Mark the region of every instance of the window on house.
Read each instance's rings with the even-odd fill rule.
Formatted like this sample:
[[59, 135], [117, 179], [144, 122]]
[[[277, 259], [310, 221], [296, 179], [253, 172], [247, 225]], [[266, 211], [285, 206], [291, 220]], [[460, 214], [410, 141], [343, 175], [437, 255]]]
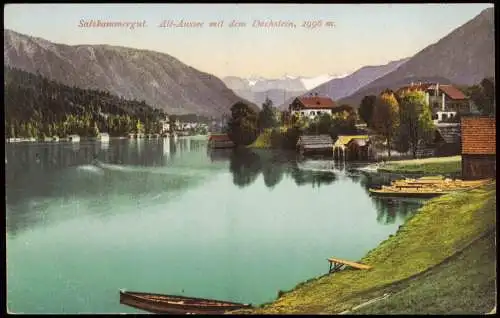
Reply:
[[445, 113], [443, 113], [442, 116], [441, 120], [446, 120], [448, 117], [449, 116]]

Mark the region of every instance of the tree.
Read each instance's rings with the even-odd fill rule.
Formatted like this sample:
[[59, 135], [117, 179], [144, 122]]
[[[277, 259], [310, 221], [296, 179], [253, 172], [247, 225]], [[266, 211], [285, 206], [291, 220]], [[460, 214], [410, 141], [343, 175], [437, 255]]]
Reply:
[[246, 104], [242, 102], [236, 102], [231, 108], [231, 117], [228, 124], [227, 129], [227, 133], [230, 138], [235, 144], [239, 146], [243, 145], [245, 146], [250, 144], [256, 139], [258, 134], [258, 130], [257, 125], [258, 117], [257, 113], [253, 110]]
[[478, 109], [482, 114], [487, 115], [495, 115], [495, 86], [493, 78], [485, 78], [478, 85], [474, 85], [470, 87], [466, 90], [470, 98], [474, 103]]
[[268, 98], [266, 98], [266, 99], [262, 106], [263, 106], [261, 111], [259, 112], [258, 119], [258, 124], [259, 130], [263, 131], [263, 129], [276, 127], [278, 124], [277, 119], [276, 121], [275, 109], [273, 106], [273, 102]]
[[[427, 141], [430, 137], [434, 127], [432, 119], [432, 113], [430, 108], [426, 101], [425, 94], [419, 91], [413, 91], [400, 96], [400, 124], [399, 126], [400, 134], [399, 142], [407, 143], [410, 149], [412, 150], [413, 158], [416, 158], [419, 142], [423, 141]], [[408, 139], [405, 142], [404, 138]]]
[[136, 127], [136, 133], [138, 133], [139, 134], [144, 132], [144, 126], [140, 120], [138, 119], [137, 118]]
[[399, 106], [397, 100], [392, 92], [385, 91], [381, 95], [377, 97], [374, 108], [372, 118], [372, 125], [375, 130], [383, 136], [384, 136], [387, 142], [388, 157], [391, 158], [391, 143], [399, 125]]
[[368, 127], [370, 127], [373, 111], [377, 97], [374, 95], [369, 95], [364, 97], [360, 104], [360, 106], [358, 110], [358, 113], [361, 119], [366, 123]]

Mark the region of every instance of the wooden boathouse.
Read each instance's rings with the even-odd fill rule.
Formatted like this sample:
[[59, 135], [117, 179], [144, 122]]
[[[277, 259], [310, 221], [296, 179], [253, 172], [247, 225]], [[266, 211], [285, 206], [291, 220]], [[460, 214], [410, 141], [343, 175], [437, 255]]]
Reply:
[[208, 141], [208, 147], [214, 149], [234, 148], [235, 146], [234, 142], [231, 140], [227, 134], [213, 134], [209, 136]]
[[334, 155], [334, 159], [353, 160], [367, 160], [371, 159], [369, 135], [340, 135], [337, 139], [333, 147]]
[[296, 145], [297, 149], [301, 154], [320, 153], [326, 153], [331, 155], [333, 150], [333, 140], [330, 135], [324, 134], [319, 135], [304, 135], [300, 136], [298, 140]]
[[439, 156], [448, 156], [459, 155], [461, 150], [461, 130], [460, 123], [436, 123], [436, 129], [434, 139], [434, 149], [435, 147], [434, 155]]
[[461, 151], [462, 159], [462, 179], [469, 180], [492, 178], [496, 178], [496, 122], [494, 117], [486, 116], [465, 116], [461, 118], [461, 135], [462, 147]]

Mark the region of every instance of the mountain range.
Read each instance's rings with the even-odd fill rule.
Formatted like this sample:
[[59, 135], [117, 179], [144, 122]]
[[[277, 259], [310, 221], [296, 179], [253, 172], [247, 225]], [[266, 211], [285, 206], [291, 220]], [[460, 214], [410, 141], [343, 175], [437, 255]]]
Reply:
[[4, 65], [23, 70], [32, 73], [36, 73], [65, 85], [88, 89], [105, 90], [115, 95], [128, 99], [143, 100], [151, 106], [165, 110], [169, 114], [195, 114], [207, 116], [218, 116], [229, 112], [230, 107], [237, 101], [244, 101], [257, 110], [257, 106], [237, 96], [218, 78], [212, 75], [198, 70], [183, 63], [170, 55], [151, 51], [107, 45], [77, 45], [73, 46], [58, 44], [39, 38], [32, 37], [9, 30], [4, 30]]
[[290, 98], [313, 93], [329, 96], [341, 104], [345, 103], [357, 107], [364, 96], [378, 93], [387, 88], [393, 89], [411, 82], [426, 81], [437, 81], [448, 84], [469, 85], [477, 83], [486, 77], [494, 77], [494, 8], [488, 8], [435, 43], [425, 48], [413, 56], [377, 66], [365, 66], [346, 76], [323, 75], [311, 78], [288, 76], [278, 79], [226, 77], [222, 79], [189, 66], [167, 54], [144, 50], [106, 45], [64, 45], [25, 35], [9, 30], [4, 30], [4, 65], [39, 74], [49, 79], [71, 86], [108, 91], [112, 94], [128, 99], [143, 100], [151, 106], [162, 109], [170, 114], [193, 114], [218, 117], [229, 112], [231, 105], [238, 101], [243, 101], [257, 111], [267, 96], [283, 109], [288, 106]]
[[335, 78], [346, 76], [344, 75], [331, 75], [327, 74], [314, 77], [307, 77], [286, 75], [277, 79], [269, 79], [261, 77], [256, 77], [244, 78], [233, 76], [229, 76], [222, 78], [223, 82], [239, 96], [255, 103], [260, 106], [265, 100], [267, 98], [271, 99], [275, 105], [279, 105], [285, 101], [287, 97], [300, 95], [315, 87]]
[[[304, 96], [316, 93], [321, 96], [328, 96], [334, 100], [338, 100], [355, 92], [359, 89], [370, 83], [378, 78], [387, 74], [393, 71], [410, 59], [408, 58], [390, 62], [384, 65], [374, 66], [364, 66], [353, 73], [347, 76], [340, 78], [336, 78], [326, 82], [308, 91], [295, 95], [298, 96]], [[280, 109], [286, 109], [295, 96], [293, 96], [280, 105]]]
[[494, 12], [494, 8], [488, 8], [463, 25], [457, 28], [435, 43], [423, 49], [393, 71], [373, 81], [349, 96], [343, 98], [338, 102], [358, 106], [363, 97], [367, 95], [380, 93], [385, 88], [393, 89], [412, 82], [439, 81], [461, 85], [471, 85], [479, 83], [484, 77], [494, 77], [495, 65]]

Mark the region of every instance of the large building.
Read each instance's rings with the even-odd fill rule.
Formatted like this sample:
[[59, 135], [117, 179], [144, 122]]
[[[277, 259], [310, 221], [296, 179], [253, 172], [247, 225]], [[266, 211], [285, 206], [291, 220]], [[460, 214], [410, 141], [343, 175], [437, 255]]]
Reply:
[[464, 93], [452, 85], [445, 85], [437, 83], [411, 83], [410, 85], [402, 87], [396, 92], [399, 94], [412, 91], [421, 91], [425, 93], [427, 103], [428, 103], [432, 111], [434, 121], [439, 122], [455, 117], [457, 113], [464, 114], [469, 114], [471, 111], [471, 102], [464, 94]]
[[466, 180], [470, 180], [496, 177], [496, 122], [494, 117], [482, 116], [465, 116], [461, 118], [462, 163], [462, 178]]
[[304, 97], [298, 97], [294, 99], [289, 108], [291, 115], [299, 115], [303, 117], [313, 118], [316, 116], [323, 114], [328, 114], [332, 115], [335, 107], [335, 103], [332, 99], [328, 97], [310, 96]]

